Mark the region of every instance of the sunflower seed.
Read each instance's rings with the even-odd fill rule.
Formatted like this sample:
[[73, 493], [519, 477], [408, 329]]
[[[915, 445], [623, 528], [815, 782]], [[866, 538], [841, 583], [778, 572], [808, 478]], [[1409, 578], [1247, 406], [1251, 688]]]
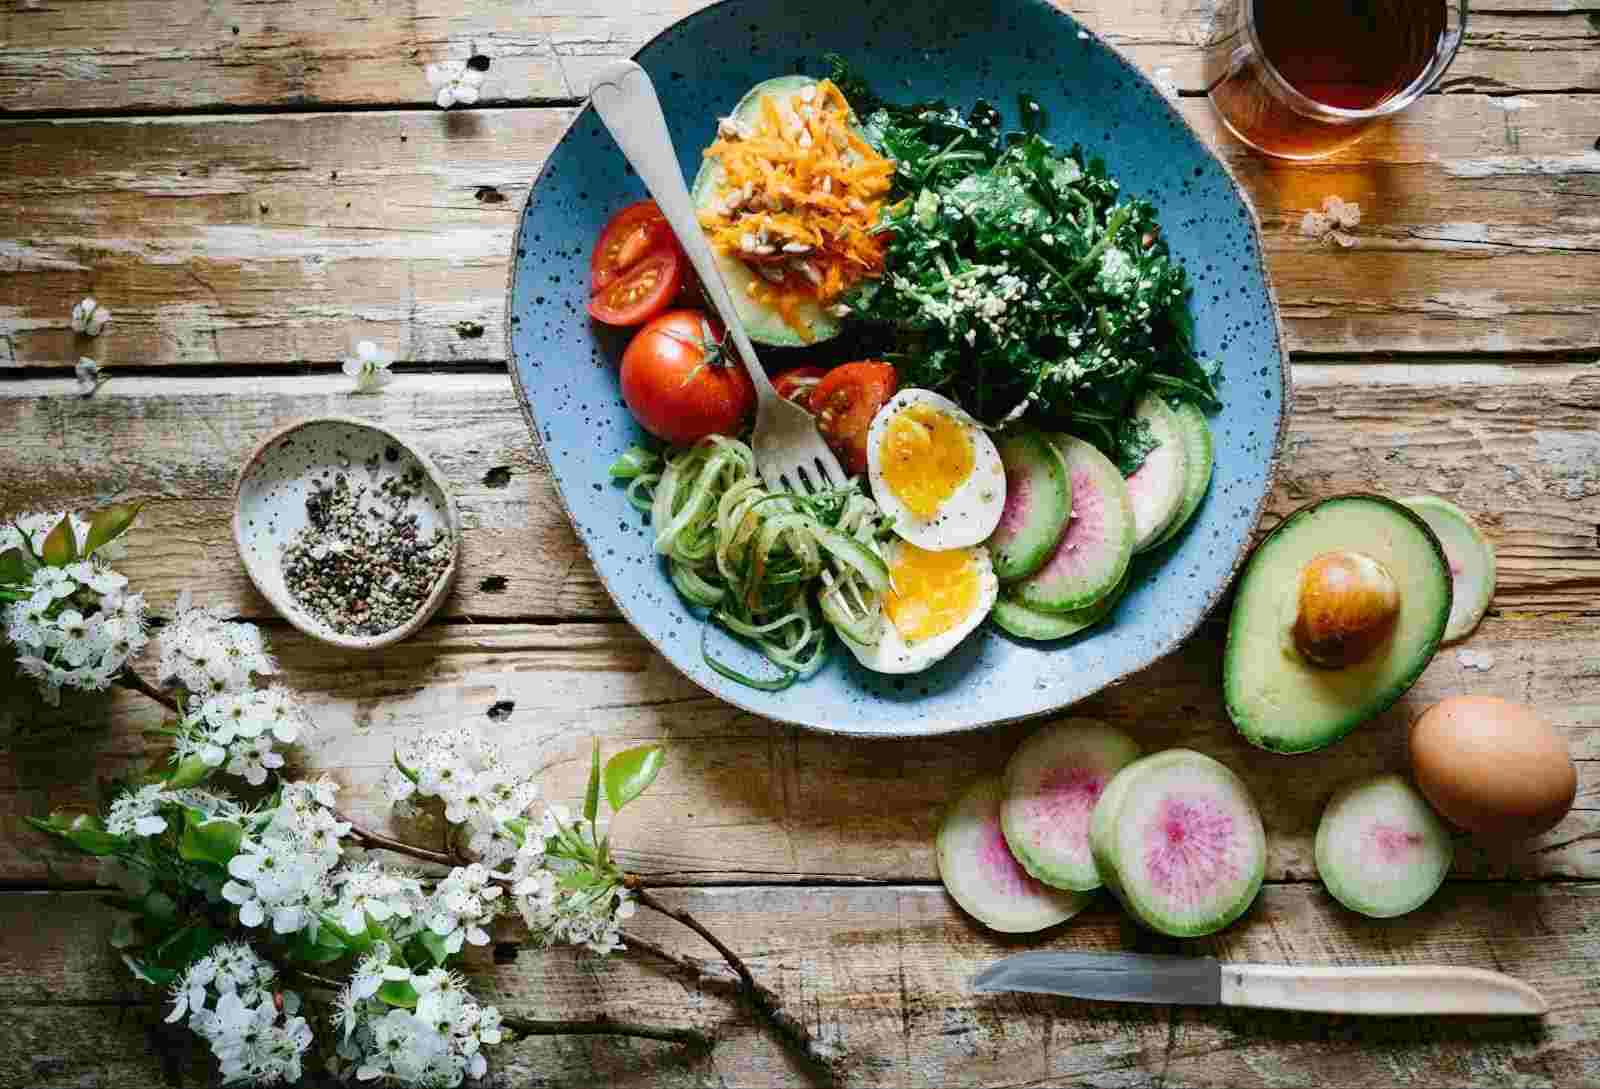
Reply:
[[774, 245], [763, 243], [756, 246], [754, 252], [759, 256], [771, 256], [777, 253], [777, 249]]
[[750, 253], [754, 253], [759, 245], [755, 236], [747, 233], [741, 237], [740, 243], [740, 247], [743, 252]]
[[774, 283], [782, 283], [785, 276], [784, 270], [780, 267], [766, 264], [757, 265], [757, 270], [762, 277], [768, 281]]
[[811, 252], [813, 247], [804, 243], [794, 242], [783, 244], [783, 252], [790, 254], [805, 254]]
[[795, 263], [798, 270], [814, 285], [820, 285], [822, 281], [822, 277], [819, 271], [808, 261], [802, 261]]
[[829, 307], [828, 311], [832, 316], [840, 318], [846, 317], [851, 313], [851, 309], [848, 305], [840, 303]]

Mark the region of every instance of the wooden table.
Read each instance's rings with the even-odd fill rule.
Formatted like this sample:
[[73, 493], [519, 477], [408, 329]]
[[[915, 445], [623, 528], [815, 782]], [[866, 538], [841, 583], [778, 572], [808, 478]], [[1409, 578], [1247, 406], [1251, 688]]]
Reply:
[[[1224, 759], [1254, 787], [1272, 837], [1267, 888], [1245, 921], [1184, 951], [1299, 964], [1442, 962], [1505, 969], [1541, 987], [1554, 1011], [1543, 1022], [1392, 1023], [970, 995], [963, 981], [997, 955], [1024, 946], [975, 927], [941, 891], [930, 847], [938, 806], [981, 770], [997, 769], [1027, 727], [909, 744], [818, 737], [742, 715], [695, 690], [621, 621], [580, 549], [515, 403], [505, 369], [504, 286], [510, 234], [534, 173], [578, 108], [588, 73], [700, 5], [698, 0], [537, 0], [533, 7], [390, 0], [11, 0], [0, 14], [0, 142], [0, 509], [59, 508], [127, 497], [149, 500], [123, 568], [164, 615], [181, 587], [265, 625], [290, 682], [314, 701], [320, 728], [303, 761], [338, 778], [356, 815], [385, 822], [377, 784], [394, 740], [419, 729], [474, 722], [543, 774], [548, 796], [569, 802], [580, 790], [590, 734], [612, 747], [658, 738], [671, 748], [667, 771], [617, 828], [628, 862], [721, 932], [819, 1035], [848, 1050], [858, 1085], [1586, 1085], [1600, 1083], [1600, 809], [1600, 367], [1600, 15], [1575, 0], [1483, 0], [1442, 92], [1335, 160], [1298, 168], [1262, 161], [1221, 137], [1198, 87], [1198, 56], [1174, 23], [1183, 5], [1151, 0], [1079, 0], [1071, 10], [1148, 70], [1169, 69], [1186, 115], [1221, 148], [1257, 205], [1294, 352], [1294, 417], [1268, 523], [1307, 499], [1350, 489], [1438, 493], [1479, 513], [1502, 558], [1495, 606], [1471, 643], [1442, 652], [1403, 704], [1326, 753], [1281, 759], [1248, 748], [1227, 724], [1218, 691], [1220, 622], [1147, 674], [1082, 706], [1156, 747], [1187, 743]], [[438, 620], [408, 644], [371, 657], [330, 654], [277, 623], [246, 581], [228, 535], [232, 474], [259, 438], [284, 421], [325, 411], [363, 415], [417, 434], [455, 485], [467, 526], [461, 586]], [[140, 733], [159, 718], [136, 694], [106, 699], [105, 726], [0, 756], [0, 1084], [202, 1084], [214, 1068], [186, 1034], [163, 1028], [156, 994], [130, 980], [108, 948], [89, 865], [48, 853], [19, 818], [93, 800], [95, 779], [133, 768], [156, 751]], [[1579, 805], [1553, 832], [1515, 851], [1461, 850], [1453, 878], [1428, 906], [1401, 921], [1371, 922], [1338, 908], [1315, 880], [1310, 842], [1323, 799], [1342, 778], [1402, 764], [1406, 722], [1433, 699], [1464, 690], [1528, 700], [1565, 732], [1580, 763]], [[724, 991], [633, 958], [526, 953], [475, 972], [480, 994], [518, 1013], [693, 1023], [721, 1036], [709, 1057], [642, 1042], [557, 1037], [501, 1050], [494, 1075], [502, 1085], [802, 1085], [808, 1077]], [[492, 58], [483, 105], [446, 114], [432, 108], [421, 66], [474, 52]], [[401, 376], [381, 397], [353, 397], [336, 360], [363, 336], [399, 349]], [[1047, 938], [1059, 947], [1170, 949], [1102, 905]], [[1363, 206], [1358, 248], [1329, 249], [1299, 235], [1300, 216], [1332, 193]], [[97, 341], [73, 338], [67, 311], [92, 293], [116, 314]], [[113, 376], [92, 400], [74, 397], [70, 365], [93, 355]], [[696, 956], [711, 953], [680, 928], [641, 918], [639, 932]], [[0, 704], [23, 723], [37, 721], [13, 685]]]

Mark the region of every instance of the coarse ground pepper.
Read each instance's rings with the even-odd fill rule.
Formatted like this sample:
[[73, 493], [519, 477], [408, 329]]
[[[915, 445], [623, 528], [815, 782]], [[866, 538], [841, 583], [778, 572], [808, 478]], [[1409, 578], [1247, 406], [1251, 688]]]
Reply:
[[337, 471], [330, 480], [316, 478], [306, 504], [308, 523], [284, 547], [281, 558], [286, 586], [296, 603], [340, 634], [364, 636], [383, 634], [404, 624], [417, 614], [450, 564], [454, 543], [448, 531], [438, 527], [424, 537], [411, 501], [421, 492], [427, 478], [416, 464], [377, 479], [379, 464], [376, 456], [365, 465], [375, 483], [352, 483], [347, 472]]

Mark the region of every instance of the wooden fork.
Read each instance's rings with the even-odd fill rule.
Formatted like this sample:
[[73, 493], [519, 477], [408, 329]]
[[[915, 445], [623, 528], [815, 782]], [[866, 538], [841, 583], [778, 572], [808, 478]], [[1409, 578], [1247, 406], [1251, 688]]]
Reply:
[[644, 68], [625, 59], [608, 65], [595, 76], [590, 85], [590, 102], [645, 185], [680, 242], [731, 337], [758, 395], [757, 411], [752, 443], [757, 470], [769, 489], [808, 494], [848, 484], [847, 475], [818, 432], [811, 414], [777, 394], [747, 335], [700, 225], [678, 162], [654, 86]]

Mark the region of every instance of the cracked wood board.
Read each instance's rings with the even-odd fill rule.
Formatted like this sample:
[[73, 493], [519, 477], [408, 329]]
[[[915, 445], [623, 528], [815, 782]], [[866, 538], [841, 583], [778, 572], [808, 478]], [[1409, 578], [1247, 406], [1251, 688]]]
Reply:
[[[543, 102], [581, 97], [593, 72], [610, 60], [631, 55], [656, 33], [706, 4], [701, 0], [545, 0], [511, 21], [493, 7], [472, 13], [447, 0], [389, 1], [355, 7], [323, 0], [271, 0], [232, 7], [185, 0], [159, 4], [112, 0], [86, 8], [80, 3], [16, 3], [0, 14], [0, 98], [10, 109], [64, 111], [278, 106], [316, 108], [356, 105], [427, 105], [433, 98], [422, 72], [428, 62], [462, 62], [475, 51], [492, 59], [483, 101], [496, 104]], [[1600, 33], [1577, 6], [1557, 0], [1519, 0], [1498, 10], [1474, 3], [1466, 40], [1444, 88], [1506, 92], [1600, 89]], [[1147, 0], [1069, 0], [1060, 5], [1147, 70], [1169, 69], [1178, 86], [1193, 95], [1204, 90], [1199, 47], [1216, 4], [1203, 0], [1176, 4]]]
[[[132, 555], [121, 566], [159, 612], [168, 611], [183, 585], [237, 614], [259, 618], [273, 615], [245, 578], [231, 541], [231, 490], [238, 467], [262, 437], [295, 418], [350, 413], [407, 432], [428, 451], [452, 486], [464, 517], [462, 575], [442, 615], [458, 619], [612, 619], [618, 614], [580, 548], [503, 374], [402, 374], [379, 396], [357, 396], [344, 376], [157, 378], [114, 369], [94, 398], [81, 399], [68, 379], [36, 379], [0, 384], [0, 433], [7, 435], [7, 494], [0, 512], [140, 498], [152, 503], [131, 533]], [[1600, 367], [1583, 364], [1489, 364], [1436, 360], [1423, 364], [1337, 363], [1295, 365], [1292, 423], [1264, 528], [1311, 498], [1351, 490], [1439, 494], [1473, 512], [1499, 552], [1499, 608], [1594, 610], [1593, 588], [1600, 579]]]
[[[1216, 936], [1182, 944], [1182, 951], [1245, 962], [1451, 964], [1509, 971], [1542, 990], [1553, 1011], [1540, 1022], [1510, 1018], [1361, 1019], [1242, 1010], [1103, 1004], [1033, 995], [976, 995], [965, 987], [971, 976], [1017, 944], [973, 926], [937, 887], [778, 889], [745, 886], [661, 892], [716, 931], [817, 1035], [848, 1053], [844, 1083], [866, 1087], [1077, 1085], [1114, 1089], [1151, 1084], [1200, 1086], [1587, 1085], [1600, 1081], [1596, 980], [1600, 967], [1588, 931], [1599, 886], [1590, 882], [1533, 886], [1451, 884], [1420, 911], [1399, 920], [1366, 920], [1345, 911], [1313, 885], [1268, 885], [1244, 920]], [[814, 1084], [719, 983], [689, 978], [639, 952], [599, 959], [579, 951], [520, 952], [512, 964], [494, 965], [487, 947], [470, 954], [468, 973], [479, 999], [524, 1016], [595, 1017], [693, 1025], [719, 1037], [709, 1055], [636, 1040], [549, 1038], [491, 1049], [491, 1086], [805, 1086]], [[104, 942], [112, 916], [85, 894], [0, 893], [0, 928], [21, 938], [0, 949], [0, 995], [7, 1001], [10, 1046], [0, 1056], [0, 1082], [35, 1085], [149, 1086], [164, 1067], [190, 1084], [209, 1084], [209, 1058], [191, 1033], [161, 1023], [160, 992], [133, 983]], [[1177, 951], [1178, 945], [1139, 932], [1103, 901], [1035, 942], [1071, 949]], [[693, 958], [712, 952], [680, 926], [642, 910], [629, 924], [640, 935]], [[516, 941], [519, 928], [508, 924], [497, 937]]]
[[[931, 847], [939, 809], [979, 774], [998, 772], [1030, 724], [902, 744], [824, 736], [774, 726], [703, 694], [622, 623], [435, 625], [378, 656], [333, 651], [279, 625], [267, 632], [287, 685], [307, 698], [317, 730], [290, 757], [342, 784], [341, 804], [363, 822], [382, 827], [390, 817], [381, 786], [395, 743], [423, 731], [467, 724], [501, 745], [513, 766], [536, 768], [547, 800], [580, 805], [592, 735], [611, 751], [659, 739], [670, 753], [660, 779], [616, 824], [624, 866], [684, 882], [938, 880]], [[1600, 615], [1487, 618], [1465, 647], [1494, 656], [1491, 669], [1479, 669], [1446, 650], [1398, 705], [1323, 754], [1295, 761], [1252, 748], [1228, 724], [1218, 685], [1223, 627], [1212, 623], [1177, 654], [1073, 710], [1120, 725], [1149, 750], [1186, 745], [1215, 756], [1242, 776], [1258, 801], [1269, 833], [1269, 879], [1315, 881], [1311, 844], [1323, 802], [1341, 781], [1405, 765], [1408, 724], [1427, 706], [1449, 694], [1470, 691], [1525, 701], [1565, 734], [1579, 763], [1579, 793], [1575, 809], [1558, 827], [1526, 846], [1489, 852], [1463, 843], [1455, 863], [1460, 877], [1600, 877], [1600, 660]], [[38, 738], [32, 751], [0, 752], [0, 882], [90, 880], [94, 864], [55, 850], [22, 825], [21, 816], [92, 805], [96, 777], [129, 773], [164, 750], [139, 732], [160, 722], [159, 707], [144, 697], [117, 689], [104, 698], [113, 710], [108, 728], [64, 735], [47, 732], [52, 724], [80, 722], [96, 697], [67, 695], [58, 714], [21, 707]], [[415, 831], [436, 842], [440, 829], [425, 825]]]
[[[107, 366], [334, 363], [361, 337], [382, 341], [407, 361], [446, 364], [504, 360], [506, 271], [516, 219], [539, 166], [574, 114], [566, 109], [415, 111], [0, 123], [0, 272], [0, 357], [13, 367], [60, 367], [88, 352]], [[1181, 110], [1223, 151], [1261, 214], [1268, 261], [1293, 347], [1303, 351], [1552, 351], [1600, 347], [1600, 229], [1592, 212], [1600, 193], [1600, 159], [1593, 97], [1538, 95], [1531, 109], [1506, 111], [1487, 95], [1432, 95], [1389, 127], [1314, 168], [1284, 170], [1225, 140], [1205, 101], [1185, 99]], [[1300, 234], [1301, 217], [1330, 194], [1360, 203], [1364, 215], [1353, 250], [1331, 250]], [[113, 321], [93, 343], [75, 339], [67, 323], [71, 302], [91, 292], [115, 313]], [[586, 276], [587, 253], [548, 254], [550, 276]]]

